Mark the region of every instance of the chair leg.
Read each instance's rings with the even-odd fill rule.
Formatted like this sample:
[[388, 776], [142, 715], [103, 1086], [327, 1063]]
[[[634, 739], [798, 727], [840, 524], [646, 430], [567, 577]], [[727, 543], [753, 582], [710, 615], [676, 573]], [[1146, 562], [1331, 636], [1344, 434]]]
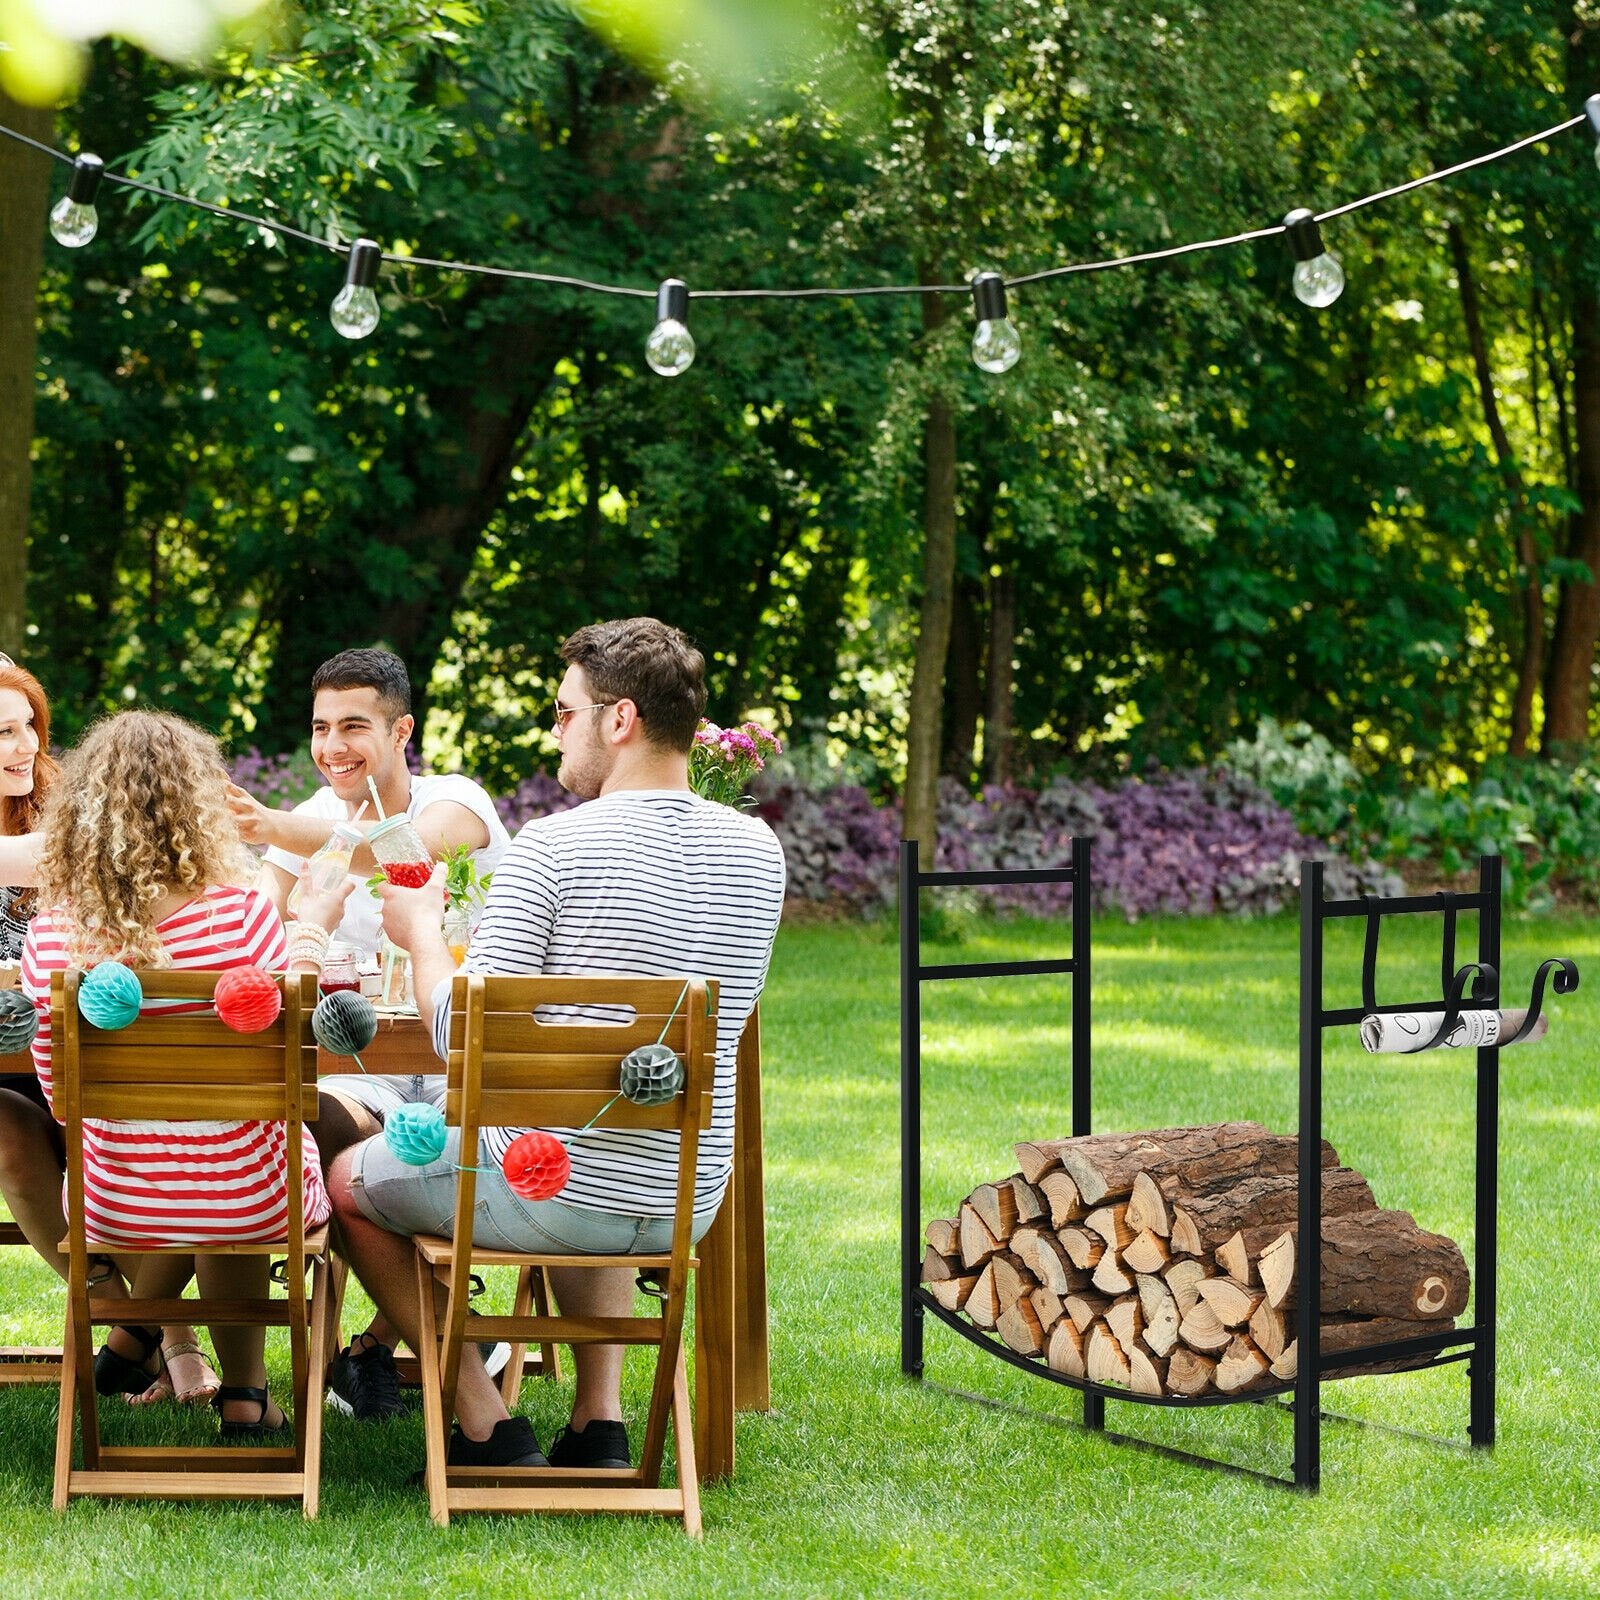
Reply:
[[336, 1352], [344, 1347], [341, 1332], [341, 1319], [349, 1271], [348, 1264], [342, 1256], [332, 1252], [330, 1244], [330, 1271], [328, 1308], [327, 1347], [330, 1352]]
[[685, 1285], [669, 1279], [671, 1287], [662, 1312], [663, 1327], [661, 1344], [658, 1348], [645, 1434], [640, 1459], [641, 1482], [651, 1486], [660, 1485], [666, 1433], [669, 1420], [676, 1363], [683, 1358]]
[[[534, 1303], [538, 1316], [547, 1317], [552, 1316], [553, 1300], [547, 1268], [541, 1267], [530, 1269], [534, 1298]], [[561, 1377], [561, 1365], [558, 1345], [550, 1343], [540, 1345], [542, 1373], [548, 1380], [559, 1381]]]
[[[514, 1412], [520, 1395], [527, 1347], [523, 1341], [515, 1341], [511, 1345], [509, 1358], [500, 1383], [501, 1398], [508, 1411]], [[518, 1272], [512, 1314], [517, 1317], [525, 1317], [531, 1314], [533, 1303], [532, 1279], [535, 1269], [523, 1266]]]
[[60, 1378], [52, 1503], [53, 1510], [63, 1512], [68, 1503], [77, 1390], [76, 1386], [78, 1354], [75, 1335], [73, 1305], [69, 1298], [63, 1340], [62, 1365]]
[[320, 1506], [320, 1476], [323, 1422], [323, 1385], [328, 1356], [329, 1308], [329, 1267], [326, 1257], [315, 1259], [312, 1265], [309, 1312], [310, 1342], [307, 1377], [304, 1394], [298, 1397], [297, 1431], [302, 1451], [301, 1469], [304, 1477], [302, 1505], [303, 1515], [308, 1521], [317, 1517]]
[[684, 1532], [690, 1537], [701, 1538], [703, 1530], [701, 1515], [693, 1420], [690, 1409], [684, 1349], [680, 1341], [675, 1369], [672, 1411], [674, 1439], [677, 1452], [679, 1482], [683, 1505]]
[[419, 1315], [419, 1359], [424, 1416], [425, 1452], [425, 1480], [432, 1519], [442, 1528], [449, 1523], [448, 1489], [446, 1471], [448, 1418], [444, 1415], [439, 1352], [439, 1335], [432, 1270], [419, 1251], [414, 1258]]

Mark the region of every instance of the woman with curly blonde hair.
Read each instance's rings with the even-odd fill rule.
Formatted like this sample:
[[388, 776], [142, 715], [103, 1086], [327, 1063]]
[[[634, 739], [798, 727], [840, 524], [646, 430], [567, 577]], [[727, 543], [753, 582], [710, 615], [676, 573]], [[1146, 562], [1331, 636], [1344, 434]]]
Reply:
[[[215, 971], [245, 964], [283, 971], [287, 954], [285, 932], [271, 899], [247, 885], [255, 872], [226, 805], [226, 775], [214, 739], [178, 717], [132, 710], [97, 723], [65, 761], [45, 814], [39, 910], [30, 926], [22, 958], [22, 985], [40, 1014], [33, 1061], [47, 1099], [52, 1088], [49, 1007], [51, 973], [110, 960], [137, 966]], [[84, 1202], [89, 1239], [113, 1249], [150, 1242], [208, 1244], [282, 1239], [287, 1225], [287, 1139], [281, 1121], [84, 1122]], [[214, 1400], [229, 1435], [275, 1432], [285, 1421], [266, 1393], [263, 1328], [212, 1329], [225, 1380]], [[201, 1290], [221, 1298], [255, 1298], [267, 1293], [266, 1258], [205, 1255], [197, 1260]], [[303, 1193], [306, 1226], [319, 1225], [329, 1213], [315, 1141], [304, 1139]], [[139, 1292], [164, 1296], [175, 1291], [153, 1278], [168, 1258], [147, 1258], [140, 1268]], [[203, 1003], [169, 1002], [171, 1011], [207, 1009]]]

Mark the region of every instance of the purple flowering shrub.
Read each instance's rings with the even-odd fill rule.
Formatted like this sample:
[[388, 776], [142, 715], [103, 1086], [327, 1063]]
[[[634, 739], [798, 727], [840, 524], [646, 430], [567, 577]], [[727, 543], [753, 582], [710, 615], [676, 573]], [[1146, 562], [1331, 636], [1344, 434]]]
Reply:
[[[1030, 869], [1066, 866], [1075, 835], [1091, 837], [1094, 906], [1119, 911], [1131, 920], [1150, 915], [1265, 914], [1294, 902], [1302, 856], [1323, 858], [1328, 893], [1335, 898], [1403, 892], [1396, 873], [1333, 853], [1301, 832], [1289, 810], [1236, 773], [1198, 769], [1130, 778], [1112, 787], [1057, 778], [1042, 790], [990, 785], [975, 796], [951, 779], [940, 783], [938, 867], [943, 870]], [[773, 827], [785, 849], [789, 896], [870, 916], [892, 907], [896, 896], [901, 812], [897, 801], [879, 803], [860, 785], [811, 786], [773, 771], [755, 776], [756, 813]], [[290, 806], [314, 791], [320, 781], [304, 748], [289, 756], [266, 758], [253, 751], [234, 762], [234, 779], [269, 805]], [[512, 834], [529, 821], [581, 803], [551, 776], [539, 771], [494, 804]], [[1070, 883], [976, 890], [983, 906], [1063, 916], [1071, 907]]]
[[229, 768], [231, 780], [249, 792], [265, 806], [278, 809], [290, 809], [311, 796], [322, 786], [322, 780], [311, 759], [309, 747], [304, 745], [291, 752], [273, 756], [263, 756], [255, 746], [233, 759]]
[[[1072, 838], [1079, 833], [1093, 837], [1092, 876], [1096, 908], [1115, 908], [1131, 919], [1153, 914], [1268, 913], [1293, 901], [1301, 856], [1327, 856], [1327, 850], [1301, 835], [1289, 813], [1254, 786], [1224, 774], [1195, 771], [1157, 774], [1109, 788], [1057, 778], [1042, 791], [990, 786], [975, 797], [950, 780], [940, 786], [938, 867], [943, 870], [1030, 869], [1068, 865]], [[816, 901], [839, 900], [860, 913], [878, 911], [894, 903], [901, 811], [896, 803], [876, 804], [864, 789], [848, 786], [818, 792], [780, 781], [761, 790], [757, 814], [769, 821], [785, 846], [791, 895]], [[987, 904], [1048, 915], [1062, 915], [1071, 905], [1070, 883], [982, 890]], [[1330, 893], [1399, 892], [1396, 876], [1335, 858], [1327, 863]]]
[[563, 788], [554, 776], [541, 772], [536, 772], [524, 779], [510, 796], [497, 798], [494, 803], [502, 821], [513, 836], [530, 820], [571, 808], [580, 803], [578, 797]]

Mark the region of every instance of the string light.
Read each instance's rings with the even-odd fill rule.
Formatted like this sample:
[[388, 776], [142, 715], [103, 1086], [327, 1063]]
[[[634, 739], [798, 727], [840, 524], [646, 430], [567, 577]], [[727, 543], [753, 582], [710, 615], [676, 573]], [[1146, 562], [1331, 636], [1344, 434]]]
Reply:
[[[1320, 241], [1322, 223], [1499, 160], [1585, 124], [1596, 138], [1596, 161], [1600, 164], [1600, 93], [1588, 98], [1581, 113], [1499, 148], [1318, 213], [1294, 210], [1282, 224], [1131, 254], [1052, 267], [1009, 279], [982, 272], [968, 284], [860, 285], [696, 290], [694, 298], [780, 300], [972, 293], [979, 317], [972, 358], [987, 371], [1005, 372], [1018, 358], [1021, 342], [1005, 311], [1005, 291], [1076, 275], [1150, 264], [1285, 235], [1296, 257], [1295, 292], [1307, 304], [1324, 306], [1336, 299], [1345, 282], [1342, 268]], [[633, 298], [651, 298], [649, 289], [535, 271], [424, 257], [386, 255], [373, 240], [363, 238], [348, 247], [270, 218], [242, 212], [109, 171], [91, 154], [75, 158], [1, 124], [0, 134], [74, 167], [67, 194], [51, 213], [51, 230], [62, 243], [77, 248], [93, 239], [98, 220], [93, 201], [101, 179], [123, 187], [340, 254], [348, 253], [347, 280], [330, 313], [335, 327], [347, 338], [364, 337], [375, 329], [380, 314], [373, 288], [382, 262], [412, 270], [434, 269]], [[647, 343], [647, 359], [654, 370], [668, 376], [680, 374], [694, 361], [694, 342], [686, 323], [688, 292], [681, 280], [667, 279], [656, 289], [657, 323]]]
[[972, 359], [980, 369], [993, 374], [1002, 374], [1015, 365], [1021, 354], [1020, 336], [1008, 318], [1005, 285], [1000, 274], [988, 270], [975, 275], [971, 285], [977, 322], [971, 345]]
[[1284, 219], [1286, 235], [1296, 263], [1293, 274], [1293, 292], [1302, 303], [1314, 308], [1325, 308], [1337, 300], [1345, 285], [1345, 275], [1337, 259], [1325, 250], [1316, 216], [1307, 208], [1292, 210]]
[[330, 309], [330, 320], [334, 328], [347, 339], [359, 339], [371, 334], [378, 325], [380, 312], [374, 289], [383, 255], [380, 246], [372, 239], [360, 238], [350, 248], [345, 286], [335, 298]]
[[103, 163], [98, 156], [86, 153], [75, 158], [67, 192], [56, 204], [50, 214], [50, 230], [57, 242], [69, 248], [80, 248], [90, 243], [97, 233], [98, 214], [94, 201], [103, 175]]
[[646, 343], [646, 360], [654, 372], [665, 377], [674, 377], [686, 371], [695, 359], [695, 342], [687, 327], [688, 290], [684, 282], [674, 277], [661, 282], [657, 293], [656, 324]]

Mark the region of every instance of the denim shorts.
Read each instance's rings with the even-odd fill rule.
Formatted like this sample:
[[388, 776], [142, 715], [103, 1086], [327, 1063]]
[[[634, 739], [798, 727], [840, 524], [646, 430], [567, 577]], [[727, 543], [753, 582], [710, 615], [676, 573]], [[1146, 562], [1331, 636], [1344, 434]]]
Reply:
[[[472, 1242], [485, 1248], [551, 1254], [628, 1254], [665, 1252], [671, 1248], [672, 1219], [598, 1210], [555, 1199], [531, 1201], [518, 1198], [486, 1154], [480, 1139]], [[451, 1128], [443, 1155], [423, 1167], [404, 1163], [379, 1136], [354, 1147], [350, 1190], [362, 1212], [376, 1224], [398, 1234], [453, 1234], [460, 1130]], [[691, 1236], [697, 1243], [715, 1219], [716, 1208], [692, 1217]]]
[[352, 1074], [329, 1074], [318, 1079], [318, 1092], [332, 1092], [363, 1107], [383, 1122], [389, 1114], [406, 1104], [430, 1104], [442, 1111], [446, 1100], [446, 1078], [444, 1074], [416, 1075]]

